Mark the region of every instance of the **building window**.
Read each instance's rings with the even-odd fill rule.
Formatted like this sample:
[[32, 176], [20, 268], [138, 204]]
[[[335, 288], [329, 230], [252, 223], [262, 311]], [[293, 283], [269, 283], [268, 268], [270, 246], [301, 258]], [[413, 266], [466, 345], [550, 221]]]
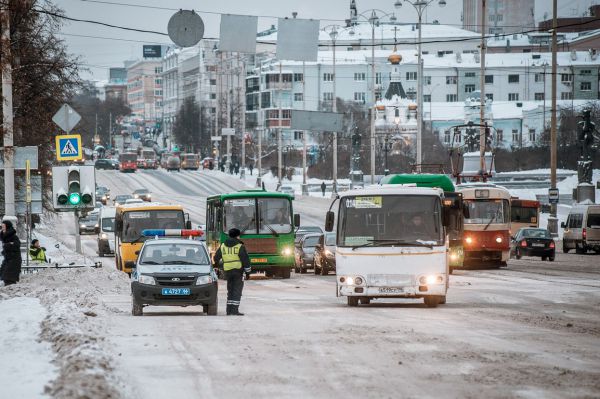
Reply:
[[570, 92], [561, 92], [561, 100], [572, 100], [573, 98], [573, 93], [569, 91]]
[[406, 80], [409, 81], [416, 81], [417, 79], [417, 72], [406, 72]]
[[573, 76], [572, 74], [561, 74], [561, 82], [565, 83], [568, 82], [572, 82]]
[[536, 134], [535, 129], [529, 129], [529, 140], [532, 144], [533, 143], [536, 141]]
[[289, 109], [284, 109], [286, 110], [282, 110], [282, 119], [291, 119], [291, 110]]
[[162, 80], [161, 78], [157, 78], [156, 80], [155, 78], [155, 85], [160, 85], [162, 84]]
[[510, 74], [512, 75], [508, 75], [508, 83], [519, 83], [519, 75], [517, 74]]
[[534, 99], [537, 101], [543, 101], [545, 96], [544, 97], [544, 93], [535, 93], [534, 95]]
[[431, 85], [431, 76], [425, 76], [423, 78], [425, 86], [426, 85]]
[[333, 80], [333, 73], [324, 73], [323, 76], [323, 81], [328, 82], [334, 81]]
[[303, 138], [303, 131], [294, 131], [294, 140], [302, 140]]
[[303, 101], [303, 93], [294, 93], [294, 101]]
[[581, 70], [580, 73], [582, 75], [591, 75], [591, 70]]
[[451, 135], [450, 130], [446, 130], [444, 133], [444, 143], [446, 144], [450, 144], [451, 142]]
[[361, 102], [365, 103], [364, 102], [366, 101], [366, 97], [365, 92], [354, 92], [354, 101]]
[[366, 74], [364, 73], [354, 73], [354, 81], [365, 81], [366, 79]]
[[163, 71], [162, 67], [155, 67], [154, 72], [155, 70], [155, 74], [159, 74], [163, 72]]
[[270, 108], [271, 106], [271, 99], [270, 92], [264, 92], [262, 93], [261, 94], [261, 108]]
[[431, 102], [431, 95], [429, 94], [423, 96], [423, 101], [426, 102]]
[[465, 85], [465, 93], [470, 93], [474, 91], [475, 91], [475, 85], [473, 84], [469, 84]]
[[415, 99], [416, 97], [416, 90], [413, 88], [411, 88], [407, 90], [406, 94], [408, 99]]
[[497, 129], [496, 135], [497, 133], [496, 140], [497, 144], [499, 144], [503, 142], [503, 129]]
[[517, 93], [509, 93], [508, 96], [508, 101], [518, 101], [519, 99], [519, 94]]
[[493, 93], [486, 93], [486, 98], [493, 101], [494, 98]]
[[580, 90], [583, 91], [591, 91], [591, 82], [581, 82], [580, 85]]
[[382, 84], [382, 76], [381, 72], [376, 72], [376, 84]]
[[494, 82], [494, 76], [492, 75], [485, 75], [485, 84], [493, 84]]
[[544, 82], [544, 73], [535, 73], [535, 82]]
[[519, 144], [519, 131], [517, 129], [513, 129], [513, 143], [518, 144]]
[[216, 100], [216, 93], [210, 93], [210, 99], [212, 100]]
[[333, 93], [331, 92], [324, 92], [323, 95], [323, 101], [333, 101]]
[[457, 84], [457, 76], [446, 76], [446, 84]]
[[465, 72], [465, 77], [469, 78], [473, 78], [477, 76], [476, 75], [475, 72]]
[[458, 95], [456, 94], [447, 94], [446, 97], [446, 102], [457, 102], [458, 100]]
[[217, 80], [215, 79], [210, 79], [210, 85], [212, 86], [216, 86], [217, 84]]
[[301, 73], [294, 73], [294, 82], [302, 82], [303, 80], [303, 74]]

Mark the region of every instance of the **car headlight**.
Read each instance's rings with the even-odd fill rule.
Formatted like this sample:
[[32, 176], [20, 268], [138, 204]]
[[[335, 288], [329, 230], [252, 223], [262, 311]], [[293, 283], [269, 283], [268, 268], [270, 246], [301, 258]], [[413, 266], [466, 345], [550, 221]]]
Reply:
[[149, 285], [156, 285], [156, 281], [155, 281], [154, 277], [146, 275], [139, 275], [138, 280], [139, 283]]
[[98, 228], [99, 226], [99, 224], [95, 224], [95, 228]]
[[108, 239], [108, 235], [106, 233], [102, 233], [101, 235], [101, 239]]
[[281, 252], [282, 255], [285, 256], [291, 256], [293, 253], [292, 249], [289, 247], [284, 247]]
[[210, 275], [201, 275], [203, 276], [199, 276], [196, 281], [196, 285], [204, 285], [209, 284], [213, 282], [213, 277]]
[[85, 228], [86, 227], [83, 223], [82, 225], [81, 223], [80, 228]]

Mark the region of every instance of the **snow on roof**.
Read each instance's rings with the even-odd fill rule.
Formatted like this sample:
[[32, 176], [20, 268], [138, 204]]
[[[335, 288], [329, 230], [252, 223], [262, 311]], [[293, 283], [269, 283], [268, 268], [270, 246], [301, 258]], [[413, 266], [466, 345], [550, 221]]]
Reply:
[[402, 185], [390, 184], [388, 185], [374, 185], [368, 186], [363, 189], [357, 189], [349, 190], [339, 194], [341, 198], [358, 195], [363, 196], [371, 196], [395, 194], [408, 195], [433, 195], [438, 196], [443, 192], [438, 188], [433, 188], [417, 187], [413, 185]]

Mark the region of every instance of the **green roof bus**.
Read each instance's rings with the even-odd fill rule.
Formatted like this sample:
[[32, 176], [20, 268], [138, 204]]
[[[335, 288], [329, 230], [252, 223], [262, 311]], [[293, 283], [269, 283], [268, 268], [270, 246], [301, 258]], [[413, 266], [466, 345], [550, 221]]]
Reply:
[[300, 224], [299, 215], [293, 215], [293, 195], [276, 192], [269, 192], [261, 190], [244, 190], [237, 192], [215, 195], [207, 198], [206, 221], [206, 242], [212, 258], [221, 243], [227, 239], [227, 232], [232, 228], [238, 228], [241, 232], [241, 239], [244, 243], [250, 258], [253, 272], [264, 271], [267, 277], [277, 276], [289, 279], [291, 270], [294, 266], [294, 242], [295, 228]]
[[[448, 176], [441, 174], [396, 174], [386, 176], [382, 178], [380, 184], [394, 184], [412, 185], [419, 187], [441, 188], [444, 192], [444, 205], [452, 205], [453, 212], [448, 215], [451, 219], [448, 229], [450, 249], [450, 271], [463, 266], [464, 254], [463, 241], [464, 229], [463, 206], [462, 194], [456, 191], [453, 182]], [[448, 201], [452, 202], [446, 203]]]

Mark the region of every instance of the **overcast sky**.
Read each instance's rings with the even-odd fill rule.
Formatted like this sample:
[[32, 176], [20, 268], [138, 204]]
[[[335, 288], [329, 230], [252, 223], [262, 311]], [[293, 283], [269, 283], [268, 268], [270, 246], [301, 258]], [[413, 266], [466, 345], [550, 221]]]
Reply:
[[[293, 11], [298, 11], [298, 18], [307, 18], [320, 19], [322, 26], [333, 23], [342, 23], [349, 15], [349, 0], [252, 0], [223, 0], [219, 2], [210, 2], [195, 0], [97, 0], [53, 0], [56, 4], [62, 8], [69, 17], [98, 21], [138, 29], [166, 32], [167, 22], [176, 9], [195, 9], [201, 16], [205, 24], [205, 37], [219, 37], [219, 13], [259, 15], [259, 30], [267, 28], [272, 24], [276, 24], [276, 17], [290, 16]], [[84, 73], [83, 77], [99, 80], [108, 79], [108, 67], [122, 66], [124, 60], [141, 58], [142, 45], [155, 43], [170, 44], [169, 36], [132, 32], [80, 22], [67, 22], [62, 30], [70, 52], [80, 57], [84, 67], [90, 69], [89, 73]], [[461, 24], [462, 0], [447, 0], [447, 6], [441, 9], [435, 1], [427, 10], [427, 22], [437, 20], [443, 24]], [[394, 0], [357, 0], [358, 12], [363, 12], [368, 8], [375, 8], [388, 12], [395, 12], [399, 22], [414, 22], [417, 18], [413, 8], [406, 5], [399, 10], [394, 9]], [[559, 12], [566, 16], [582, 13], [593, 0], [559, 0]], [[551, 0], [535, 0], [538, 19], [546, 12], [550, 13]], [[170, 9], [150, 9], [143, 6], [154, 6]], [[105, 38], [80, 37], [76, 35], [103, 37]], [[130, 6], [109, 3], [129, 4]]]

